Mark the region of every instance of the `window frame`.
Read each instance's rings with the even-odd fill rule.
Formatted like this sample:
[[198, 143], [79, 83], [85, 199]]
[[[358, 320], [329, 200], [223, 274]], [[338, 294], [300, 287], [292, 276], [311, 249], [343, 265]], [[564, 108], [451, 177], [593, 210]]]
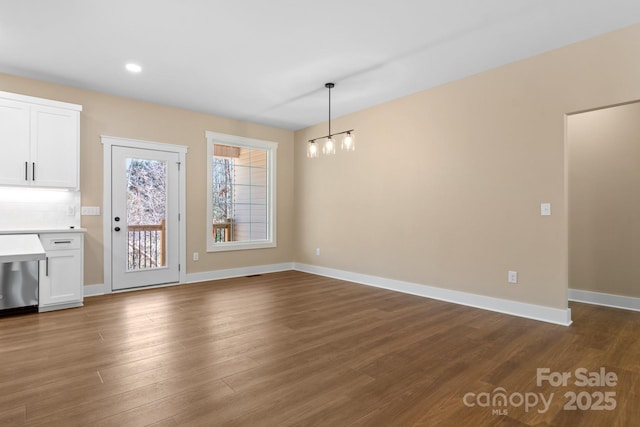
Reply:
[[[278, 142], [262, 140], [214, 132], [206, 130], [205, 134], [207, 146], [206, 205], [206, 252], [213, 252], [273, 248], [277, 246], [276, 237], [276, 163]], [[212, 161], [214, 144], [219, 144], [254, 149], [265, 150], [267, 155], [267, 240], [220, 242], [215, 242], [212, 231], [213, 216], [212, 177]]]

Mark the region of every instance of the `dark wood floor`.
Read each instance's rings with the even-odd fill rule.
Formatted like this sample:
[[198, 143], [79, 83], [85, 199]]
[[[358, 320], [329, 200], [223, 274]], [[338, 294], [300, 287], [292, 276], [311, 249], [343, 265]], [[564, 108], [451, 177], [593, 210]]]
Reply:
[[[640, 313], [576, 304], [572, 304], [574, 324], [567, 328], [296, 272], [281, 273], [89, 298], [83, 308], [0, 319], [0, 425], [192, 426], [225, 425], [264, 426], [311, 425], [338, 426], [480, 425], [637, 426], [640, 420]], [[567, 386], [536, 385], [537, 368], [549, 368], [551, 372], [599, 371], [601, 367], [619, 377], [616, 386], [577, 387], [573, 375]], [[581, 406], [598, 402], [598, 392], [615, 392], [615, 410], [565, 410], [568, 392], [581, 394]], [[514, 392], [534, 402], [532, 395], [554, 396], [547, 411], [541, 403], [525, 412]], [[508, 406], [487, 406], [484, 399], [500, 393], [499, 386], [512, 401]]]

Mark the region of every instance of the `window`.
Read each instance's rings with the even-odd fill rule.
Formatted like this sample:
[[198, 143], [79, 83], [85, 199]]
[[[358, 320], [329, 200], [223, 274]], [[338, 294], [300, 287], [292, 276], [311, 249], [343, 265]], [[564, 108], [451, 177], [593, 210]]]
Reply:
[[277, 143], [234, 136], [206, 131], [207, 145], [207, 252], [275, 247], [275, 176]]

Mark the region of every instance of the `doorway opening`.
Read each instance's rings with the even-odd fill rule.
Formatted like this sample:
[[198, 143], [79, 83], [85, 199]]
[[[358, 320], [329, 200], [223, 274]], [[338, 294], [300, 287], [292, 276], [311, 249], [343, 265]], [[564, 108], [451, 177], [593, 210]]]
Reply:
[[567, 115], [567, 201], [568, 223], [568, 270], [569, 300], [635, 310], [640, 310], [640, 262], [640, 183], [640, 101]]

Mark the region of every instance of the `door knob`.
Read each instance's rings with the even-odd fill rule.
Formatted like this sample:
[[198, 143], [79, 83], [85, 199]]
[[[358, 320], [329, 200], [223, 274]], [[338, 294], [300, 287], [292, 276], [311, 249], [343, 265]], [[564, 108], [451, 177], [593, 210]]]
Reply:
[[116, 227], [115, 226], [114, 231], [119, 232], [120, 231], [120, 227]]

